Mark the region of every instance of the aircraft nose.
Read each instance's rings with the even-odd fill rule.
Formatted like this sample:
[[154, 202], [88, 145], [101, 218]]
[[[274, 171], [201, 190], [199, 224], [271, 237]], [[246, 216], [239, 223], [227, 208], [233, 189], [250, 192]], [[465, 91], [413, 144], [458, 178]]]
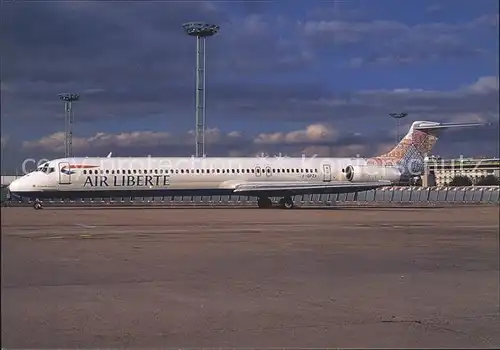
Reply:
[[[12, 181], [8, 187], [8, 188], [11, 193], [22, 192], [23, 190], [23, 180], [21, 179], [14, 179], [16, 180]], [[25, 188], [24, 190], [26, 190]]]

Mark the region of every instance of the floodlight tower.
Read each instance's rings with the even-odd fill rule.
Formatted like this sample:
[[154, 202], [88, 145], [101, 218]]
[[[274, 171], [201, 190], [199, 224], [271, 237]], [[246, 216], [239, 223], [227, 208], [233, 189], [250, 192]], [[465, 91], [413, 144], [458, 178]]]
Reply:
[[408, 115], [408, 113], [389, 113], [390, 116], [396, 120], [396, 144], [398, 144], [400, 140], [399, 137], [400, 120]]
[[220, 27], [219, 26], [202, 22], [189, 22], [182, 25], [183, 28], [188, 35], [196, 37], [196, 43], [197, 47], [196, 54], [196, 127], [195, 131], [196, 153], [195, 151], [196, 157], [205, 156], [205, 80], [206, 72], [205, 68], [206, 60], [206, 55], [205, 51], [206, 43], [206, 38], [212, 36], [217, 33]]
[[73, 115], [72, 104], [73, 102], [79, 100], [80, 96], [79, 94], [71, 93], [62, 93], [58, 95], [65, 103], [65, 157], [72, 157], [72, 145], [73, 127], [74, 113]]

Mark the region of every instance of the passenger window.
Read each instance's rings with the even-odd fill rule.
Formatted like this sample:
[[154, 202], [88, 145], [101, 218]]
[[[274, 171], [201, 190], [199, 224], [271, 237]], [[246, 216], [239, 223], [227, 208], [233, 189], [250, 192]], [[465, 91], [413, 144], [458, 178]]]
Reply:
[[109, 174], [109, 170], [106, 170], [105, 173], [108, 174]]
[[86, 174], [88, 172], [85, 170], [83, 170], [83, 174]]

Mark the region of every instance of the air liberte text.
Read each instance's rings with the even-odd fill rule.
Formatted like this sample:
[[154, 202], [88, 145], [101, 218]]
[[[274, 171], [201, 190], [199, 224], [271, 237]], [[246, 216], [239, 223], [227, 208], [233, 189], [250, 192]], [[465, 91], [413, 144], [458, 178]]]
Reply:
[[97, 175], [95, 176], [87, 176], [83, 185], [83, 187], [107, 187], [111, 186], [118, 187], [150, 187], [169, 186], [169, 175], [132, 175], [114, 176], [108, 180], [108, 176], [101, 176]]

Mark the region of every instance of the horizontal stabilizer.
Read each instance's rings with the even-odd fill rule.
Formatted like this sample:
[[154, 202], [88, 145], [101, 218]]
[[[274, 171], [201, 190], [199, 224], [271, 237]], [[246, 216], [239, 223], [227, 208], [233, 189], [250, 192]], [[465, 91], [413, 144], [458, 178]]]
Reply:
[[429, 130], [453, 128], [469, 127], [486, 126], [491, 124], [489, 123], [449, 123], [429, 122], [420, 122], [419, 124], [414, 126], [414, 129], [419, 130]]

